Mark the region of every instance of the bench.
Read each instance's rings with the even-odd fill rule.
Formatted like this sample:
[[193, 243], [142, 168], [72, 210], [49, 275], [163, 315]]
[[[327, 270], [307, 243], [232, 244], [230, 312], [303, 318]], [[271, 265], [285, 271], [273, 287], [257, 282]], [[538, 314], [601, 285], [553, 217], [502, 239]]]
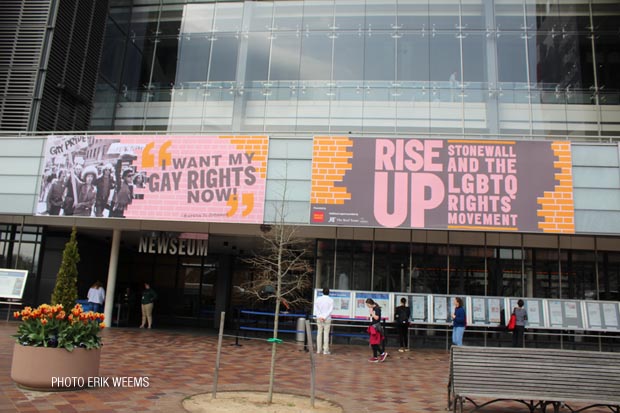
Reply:
[[[597, 352], [551, 349], [454, 346], [451, 350], [448, 390], [448, 410], [463, 412], [463, 405], [467, 401], [473, 404], [472, 412], [497, 401], [510, 400], [522, 403], [533, 413], [538, 407], [543, 413], [551, 405], [556, 413], [563, 407], [572, 412], [579, 412], [595, 407], [606, 407], [613, 412], [620, 413], [620, 353]], [[586, 404], [586, 407], [575, 410], [570, 404]], [[491, 399], [480, 404], [480, 399]]]

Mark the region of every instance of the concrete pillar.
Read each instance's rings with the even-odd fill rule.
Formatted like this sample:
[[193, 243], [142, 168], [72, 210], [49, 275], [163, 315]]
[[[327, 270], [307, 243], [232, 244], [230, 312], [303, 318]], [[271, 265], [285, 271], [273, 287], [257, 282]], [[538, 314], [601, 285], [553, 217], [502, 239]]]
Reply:
[[118, 259], [122, 231], [114, 228], [113, 233], [112, 244], [111, 248], [106, 289], [106, 294], [104, 308], [105, 322], [106, 326], [111, 327], [112, 323], [113, 310], [114, 306], [115, 288], [117, 275]]

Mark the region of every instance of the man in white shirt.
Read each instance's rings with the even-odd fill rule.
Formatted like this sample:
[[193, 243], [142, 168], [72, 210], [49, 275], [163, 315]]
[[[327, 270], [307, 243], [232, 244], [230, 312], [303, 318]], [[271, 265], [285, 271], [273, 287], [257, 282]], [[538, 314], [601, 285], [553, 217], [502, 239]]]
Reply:
[[314, 315], [316, 316], [318, 329], [317, 334], [317, 354], [330, 354], [329, 347], [329, 343], [331, 323], [331, 313], [332, 315], [334, 305], [333, 300], [329, 295], [329, 288], [323, 288], [323, 295], [317, 298], [314, 304]]

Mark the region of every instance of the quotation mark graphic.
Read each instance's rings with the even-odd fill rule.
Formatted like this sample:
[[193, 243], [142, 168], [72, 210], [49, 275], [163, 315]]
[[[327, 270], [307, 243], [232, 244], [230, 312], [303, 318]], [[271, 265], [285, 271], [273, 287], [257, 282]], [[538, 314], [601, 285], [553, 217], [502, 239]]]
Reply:
[[[254, 205], [254, 193], [245, 193], [241, 195], [241, 204], [246, 207], [242, 212], [242, 216], [245, 217], [251, 213], [253, 209]], [[231, 209], [226, 213], [227, 217], [231, 217], [236, 214], [239, 206], [239, 202], [238, 195], [234, 194], [229, 197], [227, 204]]]
[[[168, 140], [163, 143], [160, 148], [158, 154], [159, 160], [158, 167], [160, 164], [162, 168], [165, 169], [166, 165], [172, 165], [172, 155], [168, 150], [172, 144], [172, 140]], [[155, 146], [155, 142], [150, 142], [144, 147], [142, 154], [142, 168], [150, 168], [155, 167], [155, 156], [151, 152]]]

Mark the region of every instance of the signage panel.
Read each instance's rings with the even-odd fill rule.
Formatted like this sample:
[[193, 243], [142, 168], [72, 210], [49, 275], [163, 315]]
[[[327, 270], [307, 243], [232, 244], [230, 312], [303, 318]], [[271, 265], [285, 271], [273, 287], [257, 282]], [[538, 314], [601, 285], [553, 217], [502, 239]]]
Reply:
[[314, 224], [400, 228], [451, 229], [575, 233], [570, 142], [396, 138], [314, 137], [310, 223]]
[[28, 271], [24, 270], [0, 269], [0, 298], [15, 299], [22, 299], [27, 278]]
[[48, 136], [44, 157], [44, 176], [35, 213], [41, 215], [83, 216], [88, 217], [243, 223], [262, 223], [265, 192], [268, 136], [161, 136], [147, 135], [93, 136], [63, 136]]

